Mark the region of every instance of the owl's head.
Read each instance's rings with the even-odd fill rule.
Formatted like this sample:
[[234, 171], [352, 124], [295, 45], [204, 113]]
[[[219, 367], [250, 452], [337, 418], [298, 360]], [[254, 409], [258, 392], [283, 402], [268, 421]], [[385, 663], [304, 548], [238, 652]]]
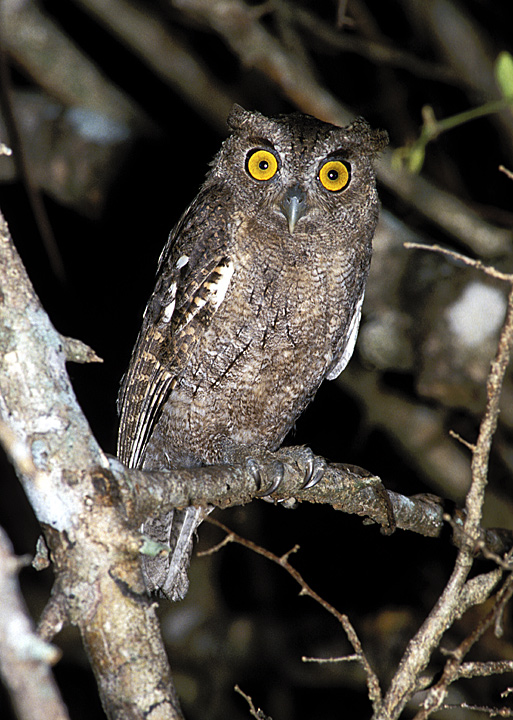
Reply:
[[211, 180], [226, 183], [227, 189], [247, 215], [280, 233], [286, 232], [296, 237], [318, 232], [320, 226], [340, 232], [341, 224], [354, 228], [370, 223], [372, 232], [377, 214], [377, 200], [372, 160], [387, 143], [387, 132], [373, 129], [360, 117], [347, 127], [338, 127], [299, 113], [269, 117], [235, 105], [227, 120], [232, 133], [224, 143], [212, 165]]

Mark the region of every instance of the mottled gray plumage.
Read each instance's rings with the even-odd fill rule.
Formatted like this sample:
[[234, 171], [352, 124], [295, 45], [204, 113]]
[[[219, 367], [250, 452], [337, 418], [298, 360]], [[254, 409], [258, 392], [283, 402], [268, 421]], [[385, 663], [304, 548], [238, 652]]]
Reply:
[[[371, 241], [379, 213], [372, 159], [386, 143], [386, 133], [371, 130], [361, 118], [346, 128], [339, 128], [298, 113], [271, 118], [235, 106], [228, 120], [232, 133], [215, 157], [205, 183], [172, 232], [160, 258], [156, 286], [145, 311], [143, 323], [120, 394], [119, 458], [129, 466], [151, 469], [223, 462], [234, 445], [276, 450], [325, 377], [332, 380], [343, 370], [354, 348], [371, 254]], [[193, 533], [203, 515], [201, 510], [192, 508], [146, 522], [144, 531], [176, 548], [169, 561], [145, 560], [145, 572], [149, 589], [157, 588], [173, 599], [183, 597], [187, 588], [187, 569]]]

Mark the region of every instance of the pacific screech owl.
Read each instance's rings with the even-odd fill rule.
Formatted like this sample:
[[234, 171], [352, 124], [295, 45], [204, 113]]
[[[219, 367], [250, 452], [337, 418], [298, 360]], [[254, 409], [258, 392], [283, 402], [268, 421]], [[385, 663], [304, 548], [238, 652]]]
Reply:
[[[141, 329], [120, 391], [118, 457], [131, 468], [158, 469], [223, 462], [234, 445], [276, 450], [325, 377], [333, 380], [345, 368], [355, 345], [371, 254], [371, 242], [379, 212], [372, 158], [386, 145], [386, 133], [372, 130], [362, 118], [342, 129], [298, 113], [270, 118], [235, 105], [227, 121], [232, 132], [215, 157], [206, 181], [171, 233], [160, 257], [155, 289], [147, 305]], [[182, 598], [187, 589], [187, 570], [193, 534], [205, 511], [192, 508], [146, 522], [144, 531], [175, 548], [167, 562], [145, 559], [145, 574], [149, 589], [158, 589], [172, 599]]]

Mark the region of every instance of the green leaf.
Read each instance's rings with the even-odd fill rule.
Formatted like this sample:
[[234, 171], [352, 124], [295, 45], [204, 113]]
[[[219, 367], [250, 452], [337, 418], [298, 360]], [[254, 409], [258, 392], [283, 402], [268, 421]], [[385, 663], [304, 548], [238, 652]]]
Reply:
[[506, 98], [513, 98], [513, 57], [509, 52], [503, 51], [498, 56], [494, 67], [496, 80], [498, 84], [502, 94]]
[[393, 151], [392, 158], [392, 166], [395, 170], [400, 171], [406, 168], [409, 172], [417, 174], [421, 171], [424, 162], [425, 154], [425, 143], [420, 139], [411, 144], [397, 148]]
[[410, 172], [417, 174], [421, 171], [424, 162], [425, 156], [425, 144], [420, 142], [416, 142], [410, 149], [407, 159], [407, 166]]

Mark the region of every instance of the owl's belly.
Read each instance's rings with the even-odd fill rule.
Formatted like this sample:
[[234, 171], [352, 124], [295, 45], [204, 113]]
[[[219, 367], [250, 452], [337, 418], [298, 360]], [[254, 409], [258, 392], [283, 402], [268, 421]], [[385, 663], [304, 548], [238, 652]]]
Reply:
[[[220, 313], [202, 336], [177, 384], [166, 403], [148, 450], [152, 455], [152, 447], [166, 447], [166, 464], [187, 464], [220, 462], [226, 442], [248, 446], [256, 445], [272, 450], [278, 447], [297, 418], [312, 398], [321, 383], [332, 360], [332, 342], [326, 317], [311, 311], [304, 317], [281, 308], [270, 317], [263, 318], [253, 311], [239, 316], [242, 320], [235, 329]], [[225, 314], [231, 311], [227, 304]]]

